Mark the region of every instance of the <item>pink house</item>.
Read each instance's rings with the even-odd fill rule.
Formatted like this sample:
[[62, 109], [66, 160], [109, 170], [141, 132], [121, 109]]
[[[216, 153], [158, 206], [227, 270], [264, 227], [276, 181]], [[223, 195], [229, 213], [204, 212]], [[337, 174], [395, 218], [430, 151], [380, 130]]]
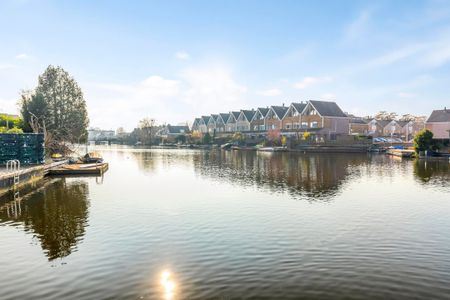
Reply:
[[450, 109], [445, 108], [442, 110], [434, 110], [426, 122], [425, 128], [433, 132], [433, 137], [436, 139], [450, 139]]

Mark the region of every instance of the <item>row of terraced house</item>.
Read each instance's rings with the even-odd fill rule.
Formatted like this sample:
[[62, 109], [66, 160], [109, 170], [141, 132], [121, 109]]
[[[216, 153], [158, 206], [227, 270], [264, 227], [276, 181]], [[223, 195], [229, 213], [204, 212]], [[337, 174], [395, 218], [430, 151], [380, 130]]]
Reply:
[[273, 106], [248, 110], [233, 111], [228, 113], [213, 114], [208, 116], [202, 116], [194, 120], [192, 127], [193, 132], [208, 133], [230, 133], [234, 132], [251, 133], [261, 133], [273, 130], [278, 130], [287, 135], [291, 133], [301, 132], [307, 131], [317, 135], [330, 136], [349, 133], [349, 123], [351, 118], [347, 116], [335, 102], [312, 100], [306, 102], [292, 103], [288, 106]]

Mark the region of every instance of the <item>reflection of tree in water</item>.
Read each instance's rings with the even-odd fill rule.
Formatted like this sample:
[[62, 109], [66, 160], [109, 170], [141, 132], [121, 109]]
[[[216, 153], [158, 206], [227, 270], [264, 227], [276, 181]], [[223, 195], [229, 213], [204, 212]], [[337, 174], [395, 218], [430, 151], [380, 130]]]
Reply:
[[11, 224], [15, 226], [19, 223], [23, 223], [25, 231], [30, 231], [34, 233], [39, 240], [44, 251], [50, 260], [67, 256], [71, 253], [84, 236], [88, 215], [88, 184], [82, 181], [78, 181], [67, 183], [65, 179], [60, 179], [55, 181], [34, 193], [31, 194], [19, 202], [20, 208], [19, 213], [17, 213], [17, 203], [14, 203], [16, 208], [16, 214], [12, 215], [5, 209], [0, 210], [0, 223], [4, 223]]
[[154, 159], [155, 153], [148, 151], [141, 151], [139, 152], [130, 152], [130, 156], [134, 156], [133, 157], [138, 164], [139, 168], [139, 169], [151, 172], [154, 172], [156, 167], [156, 160]]
[[307, 155], [292, 153], [274, 153], [270, 154], [264, 153], [229, 151], [223, 152], [205, 152], [194, 156], [194, 165], [197, 172], [201, 175], [220, 178], [232, 182], [237, 182], [242, 185], [257, 185], [261, 187], [267, 187], [274, 191], [287, 191], [293, 195], [305, 195], [309, 197], [322, 198], [332, 196], [338, 192], [340, 186], [349, 174], [349, 167], [368, 163], [367, 154], [354, 154], [350, 156], [345, 154]]
[[429, 160], [418, 160], [420, 159], [414, 161], [414, 173], [419, 182], [426, 183], [427, 185], [431, 184], [434, 186], [449, 187], [450, 174], [450, 170], [449, 163], [445, 160], [446, 161], [436, 160], [437, 161]]

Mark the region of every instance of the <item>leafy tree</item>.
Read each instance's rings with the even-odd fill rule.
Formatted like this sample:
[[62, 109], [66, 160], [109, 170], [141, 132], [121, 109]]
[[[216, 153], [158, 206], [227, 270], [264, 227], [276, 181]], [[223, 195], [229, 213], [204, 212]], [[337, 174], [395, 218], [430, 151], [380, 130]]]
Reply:
[[15, 127], [20, 128], [22, 129], [24, 124], [23, 125], [23, 120], [19, 117], [13, 115], [1, 114], [0, 115], [0, 127], [5, 127], [6, 129], [10, 129]]
[[415, 137], [414, 140], [414, 147], [416, 152], [429, 150], [433, 143], [433, 133], [427, 129], [420, 131]]
[[203, 140], [203, 144], [210, 144], [211, 142], [211, 136], [208, 132], [204, 134], [203, 138], [202, 142]]
[[21, 114], [23, 118], [24, 122], [24, 131], [29, 132], [34, 131], [31, 125], [33, 121], [31, 120], [34, 116], [41, 127], [44, 125], [46, 113], [47, 113], [47, 104], [42, 94], [38, 93], [33, 94], [26, 91], [22, 93], [21, 106]]
[[55, 140], [61, 141], [78, 142], [87, 140], [87, 127], [89, 122], [87, 112], [86, 105], [82, 91], [75, 80], [63, 68], [50, 65], [38, 79], [38, 85], [35, 91], [35, 98], [29, 104], [37, 105], [34, 108], [45, 111], [43, 117], [45, 124], [46, 130], [52, 135]]

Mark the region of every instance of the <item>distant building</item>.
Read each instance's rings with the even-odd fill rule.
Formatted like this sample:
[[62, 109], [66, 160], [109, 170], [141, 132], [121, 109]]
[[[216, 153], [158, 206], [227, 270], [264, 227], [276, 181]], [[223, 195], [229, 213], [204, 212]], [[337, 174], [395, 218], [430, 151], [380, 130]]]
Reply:
[[265, 119], [266, 126], [266, 130], [281, 130], [282, 128], [282, 121], [288, 109], [288, 107], [284, 106], [272, 106], [270, 107]]
[[436, 139], [450, 139], [450, 109], [445, 108], [442, 110], [434, 110], [427, 120], [425, 126], [425, 128], [433, 132], [433, 137]]
[[256, 112], [255, 110], [241, 110], [241, 111], [238, 117], [236, 124], [237, 131], [240, 132], [250, 131], [251, 129], [251, 125], [250, 123], [254, 116]]
[[269, 108], [258, 108], [255, 113], [250, 123], [251, 131], [265, 131], [266, 129], [265, 119], [269, 111]]
[[169, 124], [160, 129], [156, 134], [158, 136], [162, 138], [174, 138], [180, 136], [184, 136], [190, 134], [191, 132], [188, 126], [186, 125], [174, 126]]
[[357, 117], [350, 117], [349, 124], [349, 134], [352, 135], [368, 135], [369, 131], [369, 127], [368, 120], [363, 118]]
[[313, 100], [309, 100], [302, 113], [301, 122], [301, 128], [313, 129], [318, 134], [323, 135], [348, 134], [349, 122], [349, 118], [335, 102]]
[[236, 132], [237, 130], [237, 120], [241, 112], [233, 111], [229, 113], [229, 116], [226, 125], [226, 131], [229, 132]]
[[106, 141], [115, 138], [115, 131], [113, 130], [102, 130], [98, 128], [90, 128], [92, 129], [88, 129], [88, 141]]

